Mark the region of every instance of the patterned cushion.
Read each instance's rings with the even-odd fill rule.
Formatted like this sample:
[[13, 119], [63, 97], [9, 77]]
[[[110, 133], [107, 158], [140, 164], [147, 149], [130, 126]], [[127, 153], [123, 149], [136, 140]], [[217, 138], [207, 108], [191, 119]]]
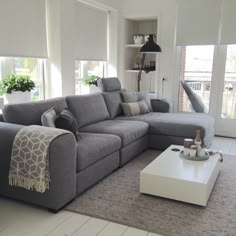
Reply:
[[152, 109], [150, 97], [148, 93], [144, 92], [126, 92], [122, 91], [121, 93], [123, 98], [123, 102], [128, 103], [138, 102], [139, 101], [144, 100], [146, 104], [148, 107], [149, 111], [153, 111]]
[[57, 117], [57, 115], [54, 107], [51, 108], [43, 113], [41, 117], [41, 120], [42, 126], [49, 127], [54, 127], [55, 129], [55, 121]]
[[126, 117], [127, 116], [132, 116], [148, 113], [150, 112], [146, 103], [143, 99], [142, 101], [136, 102], [127, 103], [123, 103], [121, 104], [123, 111]]

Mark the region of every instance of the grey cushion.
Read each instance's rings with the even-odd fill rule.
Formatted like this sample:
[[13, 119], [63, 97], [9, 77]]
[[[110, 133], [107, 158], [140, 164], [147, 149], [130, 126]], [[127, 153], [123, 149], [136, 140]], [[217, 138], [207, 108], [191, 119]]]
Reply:
[[87, 132], [100, 133], [112, 134], [116, 135], [120, 137], [122, 142], [122, 147], [123, 147], [146, 135], [147, 135], [148, 131], [148, 124], [144, 122], [136, 121], [132, 121], [112, 120], [108, 120], [106, 121], [105, 121], [94, 124], [81, 128], [82, 133], [83, 132]]
[[149, 109], [149, 111], [153, 111], [152, 109], [150, 97], [148, 93], [144, 92], [128, 92], [122, 91], [121, 93], [123, 98], [123, 102], [127, 103], [136, 102], [143, 100], [145, 100], [146, 103]]
[[123, 115], [123, 112], [121, 106], [122, 100], [120, 91], [116, 91], [114, 92], [104, 92], [102, 93], [108, 110], [110, 115], [111, 119], [115, 118], [117, 116]]
[[103, 92], [111, 92], [121, 90], [121, 84], [118, 78], [114, 77], [109, 77], [111, 78], [103, 78], [99, 80], [98, 81], [98, 85], [99, 89]]
[[131, 120], [144, 121], [149, 124], [149, 134], [157, 134], [175, 136], [190, 138], [195, 138], [195, 131], [200, 128], [202, 138], [208, 135], [214, 135], [214, 119], [210, 116], [206, 114], [202, 113], [203, 114], [195, 113], [162, 113], [152, 112], [147, 114], [137, 116], [129, 117], [117, 117], [116, 120]]
[[55, 110], [53, 106], [52, 108], [44, 112], [41, 117], [41, 122], [43, 126], [50, 127], [54, 127], [55, 129], [55, 121], [57, 117], [56, 111]]
[[153, 111], [156, 112], [162, 112], [166, 113], [170, 111], [170, 106], [168, 102], [164, 100], [156, 99], [151, 99], [151, 103]]
[[60, 97], [62, 98], [57, 98], [45, 100], [43, 101], [26, 103], [22, 104], [10, 104], [5, 106], [3, 110], [3, 116], [5, 121], [9, 123], [12, 123], [24, 125], [31, 125], [35, 124], [37, 125], [41, 125], [41, 117], [44, 112], [53, 107], [54, 107], [57, 113], [60, 113], [63, 109], [67, 108], [67, 105], [64, 97]]
[[66, 97], [66, 99], [68, 106], [69, 110], [73, 113], [78, 123], [79, 127], [81, 127], [101, 121], [109, 119], [110, 117], [102, 94], [98, 93], [94, 93], [96, 94], [83, 95], [79, 96], [70, 96]]
[[80, 171], [111, 154], [119, 150], [121, 146], [121, 140], [118, 136], [107, 134], [84, 133], [80, 133], [80, 139], [77, 144], [77, 171]]
[[125, 116], [132, 116], [148, 113], [150, 112], [145, 101], [143, 100], [140, 101], [131, 103], [122, 103], [121, 105]]

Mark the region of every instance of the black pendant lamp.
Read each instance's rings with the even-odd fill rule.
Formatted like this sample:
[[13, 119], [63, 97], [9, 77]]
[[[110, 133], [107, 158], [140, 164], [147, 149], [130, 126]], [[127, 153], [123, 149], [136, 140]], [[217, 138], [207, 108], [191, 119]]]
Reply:
[[144, 67], [144, 63], [146, 55], [146, 53], [153, 53], [162, 52], [161, 47], [157, 44], [154, 42], [154, 35], [150, 34], [147, 42], [141, 47], [140, 52], [140, 53], [144, 54], [142, 56], [141, 63], [141, 67], [138, 74], [138, 91], [140, 91], [140, 85], [142, 73], [142, 71]]

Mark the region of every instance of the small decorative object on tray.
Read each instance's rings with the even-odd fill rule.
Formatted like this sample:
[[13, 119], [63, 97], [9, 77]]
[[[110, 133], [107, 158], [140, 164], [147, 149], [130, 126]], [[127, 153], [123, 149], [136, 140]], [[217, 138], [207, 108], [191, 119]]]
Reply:
[[201, 161], [208, 160], [211, 155], [214, 155], [219, 154], [221, 158], [220, 161], [223, 162], [223, 154], [220, 152], [211, 151], [204, 148], [203, 142], [200, 136], [200, 130], [196, 130], [196, 136], [194, 140], [192, 139], [184, 139], [184, 148], [181, 152], [180, 150], [180, 157], [188, 160]]

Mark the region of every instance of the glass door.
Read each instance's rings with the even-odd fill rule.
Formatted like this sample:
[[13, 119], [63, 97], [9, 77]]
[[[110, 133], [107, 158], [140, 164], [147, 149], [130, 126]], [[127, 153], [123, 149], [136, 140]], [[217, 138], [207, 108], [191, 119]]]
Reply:
[[214, 46], [186, 46], [181, 48], [181, 59], [180, 76], [179, 99], [179, 111], [188, 112], [209, 112], [211, 91], [212, 78], [213, 68]]
[[218, 87], [218, 94], [216, 114], [216, 134], [226, 136], [232, 137], [236, 137], [236, 45], [227, 45], [222, 49], [224, 56], [222, 54], [222, 64], [220, 65], [222, 72], [219, 71], [219, 77], [216, 82]]
[[180, 78], [179, 97], [179, 103], [178, 110], [185, 112], [202, 112], [211, 114], [215, 119], [215, 134], [221, 136], [236, 137], [236, 45], [218, 46], [209, 45], [205, 46], [186, 46], [181, 48]]

